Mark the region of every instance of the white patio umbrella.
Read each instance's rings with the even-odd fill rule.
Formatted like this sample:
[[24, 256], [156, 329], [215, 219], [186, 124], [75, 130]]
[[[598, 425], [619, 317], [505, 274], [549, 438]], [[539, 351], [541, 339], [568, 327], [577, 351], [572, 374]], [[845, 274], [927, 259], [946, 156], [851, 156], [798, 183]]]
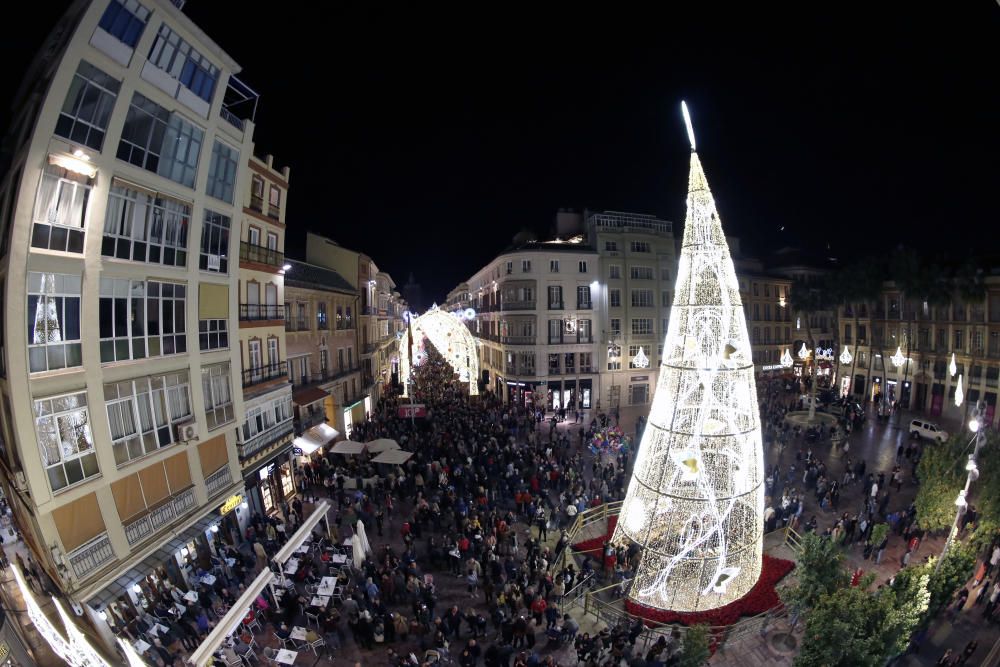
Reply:
[[360, 569], [365, 561], [365, 554], [362, 546], [360, 540], [356, 538], [352, 542], [353, 558], [353, 562], [356, 568]]
[[364, 553], [372, 553], [372, 551], [363, 522], [359, 520], [356, 525], [355, 532], [354, 543], [360, 543]]

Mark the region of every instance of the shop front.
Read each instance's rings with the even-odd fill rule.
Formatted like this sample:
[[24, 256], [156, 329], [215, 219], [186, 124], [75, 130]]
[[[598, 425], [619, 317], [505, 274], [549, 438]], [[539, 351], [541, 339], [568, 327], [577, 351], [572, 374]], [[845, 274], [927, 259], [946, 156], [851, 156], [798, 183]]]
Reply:
[[564, 408], [568, 411], [592, 409], [593, 395], [593, 380], [589, 378], [581, 378], [579, 379], [571, 379], [549, 380], [547, 385], [547, 399], [551, 410], [559, 410]]
[[367, 395], [350, 405], [344, 407], [343, 412], [344, 433], [345, 437], [350, 438], [355, 423], [362, 423], [366, 421], [372, 410], [372, 401], [371, 397]]
[[267, 516], [280, 511], [282, 502], [289, 502], [295, 494], [295, 486], [293, 472], [293, 443], [289, 442], [287, 446], [277, 453], [266, 462], [252, 469], [244, 475], [248, 503], [251, 511], [262, 516]]

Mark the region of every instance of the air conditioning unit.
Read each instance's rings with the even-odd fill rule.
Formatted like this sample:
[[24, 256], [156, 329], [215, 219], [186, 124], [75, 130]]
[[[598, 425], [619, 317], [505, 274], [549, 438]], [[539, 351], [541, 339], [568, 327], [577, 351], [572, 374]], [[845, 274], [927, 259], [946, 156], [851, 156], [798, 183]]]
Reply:
[[193, 420], [191, 421], [184, 422], [176, 425], [177, 433], [177, 440], [181, 442], [186, 442], [197, 439], [197, 423]]
[[217, 255], [209, 254], [207, 257], [207, 269], [217, 271], [221, 270], [221, 256]]

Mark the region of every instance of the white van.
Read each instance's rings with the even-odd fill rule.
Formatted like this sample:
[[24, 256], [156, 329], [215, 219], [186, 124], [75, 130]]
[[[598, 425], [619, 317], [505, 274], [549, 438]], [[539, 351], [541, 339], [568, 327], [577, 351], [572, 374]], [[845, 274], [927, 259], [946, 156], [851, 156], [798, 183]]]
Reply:
[[909, 431], [911, 438], [923, 437], [934, 440], [940, 443], [946, 441], [949, 437], [948, 433], [942, 430], [935, 424], [917, 419], [911, 420]]

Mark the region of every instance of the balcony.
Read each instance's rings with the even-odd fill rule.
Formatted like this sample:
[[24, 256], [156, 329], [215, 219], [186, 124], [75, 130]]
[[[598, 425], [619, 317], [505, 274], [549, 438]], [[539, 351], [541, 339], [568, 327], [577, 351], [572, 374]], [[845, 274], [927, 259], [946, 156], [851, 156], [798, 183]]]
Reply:
[[578, 310], [589, 310], [593, 307], [591, 301], [586, 301], [584, 302], [578, 302], [577, 307]]
[[532, 345], [536, 343], [536, 338], [533, 334], [528, 336], [507, 336], [502, 339], [503, 344], [518, 345]]
[[273, 364], [265, 365], [248, 369], [242, 371], [242, 385], [244, 389], [269, 381], [287, 377], [286, 365], [283, 360]]
[[96, 571], [101, 565], [116, 558], [107, 533], [104, 533], [84, 544], [76, 549], [67, 556], [76, 578], [83, 580], [92, 572]]
[[205, 481], [207, 491], [207, 495], [210, 499], [220, 492], [228, 488], [232, 483], [232, 474], [227, 463], [218, 470], [207, 477]]
[[535, 310], [536, 306], [536, 300], [530, 300], [512, 301], [504, 301], [501, 308], [504, 311]]
[[280, 220], [280, 209], [278, 206], [269, 203], [267, 215], [271, 218], [275, 220]]
[[274, 304], [263, 304], [241, 303], [239, 306], [239, 321], [277, 321], [284, 320], [285, 315], [283, 306]]
[[267, 265], [279, 269], [284, 265], [285, 261], [283, 252], [263, 246], [249, 243], [245, 241], [240, 241], [240, 261], [250, 263]]
[[286, 320], [285, 321], [285, 332], [309, 331], [308, 321], [304, 319]]
[[576, 342], [578, 343], [589, 344], [593, 343], [593, 337], [588, 335], [584, 336], [577, 336]]
[[294, 421], [295, 433], [300, 435], [305, 431], [318, 424], [327, 421], [324, 409], [309, 409], [307, 410], [300, 410], [300, 417]]
[[562, 310], [564, 306], [562, 302], [549, 302], [548, 307], [549, 310]]
[[597, 372], [594, 366], [584, 365], [580, 367], [579, 372], [582, 373], [595, 373]]
[[169, 498], [162, 504], [141, 517], [123, 525], [128, 543], [133, 546], [150, 536], [166, 525], [178, 518], [183, 516], [196, 504], [194, 492], [194, 487], [190, 487], [176, 496]]
[[240, 118], [224, 107], [220, 108], [220, 117], [225, 120], [234, 127], [242, 131], [244, 130], [244, 120]]
[[256, 92], [232, 74], [228, 79], [220, 111], [220, 117], [227, 121], [230, 125], [243, 132], [245, 127], [245, 119], [254, 120], [259, 96]]
[[276, 424], [267, 430], [262, 432], [243, 442], [237, 444], [238, 453], [241, 460], [245, 460], [249, 458], [272, 443], [293, 432], [293, 420], [290, 418]]
[[330, 329], [330, 324], [328, 318], [322, 317], [324, 318], [317, 318], [317, 329], [327, 331]]
[[259, 213], [263, 213], [263, 209], [264, 203], [263, 197], [259, 195], [251, 194], [250, 208]]

